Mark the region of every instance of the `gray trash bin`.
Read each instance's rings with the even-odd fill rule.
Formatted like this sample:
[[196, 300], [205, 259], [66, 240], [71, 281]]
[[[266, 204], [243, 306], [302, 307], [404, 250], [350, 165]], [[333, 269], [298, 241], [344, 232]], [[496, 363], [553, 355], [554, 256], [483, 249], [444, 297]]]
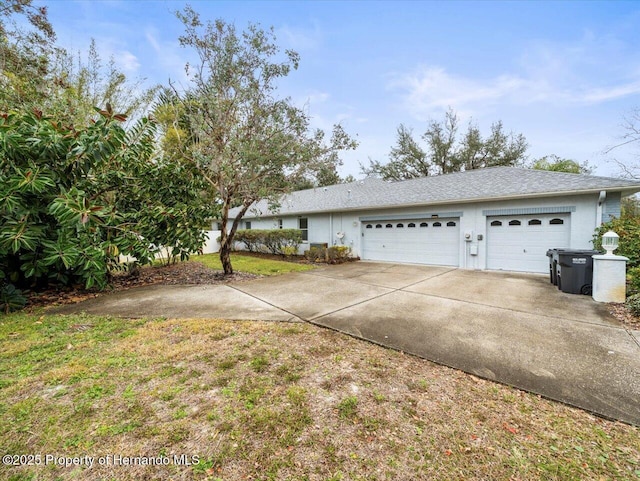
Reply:
[[595, 250], [575, 250], [565, 249], [563, 250], [558, 250], [558, 274], [557, 284], [559, 289], [566, 293], [591, 295], [592, 291], [593, 265], [593, 261], [592, 256], [601, 253]]
[[547, 255], [549, 258], [549, 263], [550, 283], [557, 286], [558, 284], [559, 256], [559, 252], [565, 251], [567, 249], [561, 249], [556, 248], [547, 250]]

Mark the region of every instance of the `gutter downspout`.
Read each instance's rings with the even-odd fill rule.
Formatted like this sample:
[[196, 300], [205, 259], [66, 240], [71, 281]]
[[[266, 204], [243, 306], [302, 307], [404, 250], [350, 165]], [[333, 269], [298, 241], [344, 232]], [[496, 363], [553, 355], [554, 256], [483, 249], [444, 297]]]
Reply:
[[330, 248], [333, 244], [333, 215], [334, 214], [330, 213], [329, 218], [329, 238], [328, 245]]
[[602, 224], [603, 209], [603, 205], [606, 199], [606, 191], [602, 190], [604, 191], [600, 191], [597, 208], [596, 211], [596, 228], [599, 228]]

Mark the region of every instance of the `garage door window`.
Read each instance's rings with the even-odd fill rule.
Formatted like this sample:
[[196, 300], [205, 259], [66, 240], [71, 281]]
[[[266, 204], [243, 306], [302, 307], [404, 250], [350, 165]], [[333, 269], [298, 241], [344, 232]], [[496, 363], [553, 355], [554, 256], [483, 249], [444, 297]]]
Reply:
[[540, 225], [542, 224], [541, 220], [537, 219], [532, 219], [528, 221], [528, 225]]
[[446, 223], [447, 227], [454, 227], [456, 226], [456, 222], [451, 221]]
[[400, 223], [395, 226], [398, 228], [404, 228], [404, 224]]
[[385, 228], [391, 228], [394, 226], [391, 224], [386, 224]]
[[366, 229], [371, 229], [373, 226], [371, 224], [367, 224], [366, 227]]
[[382, 225], [380, 224], [376, 224], [375, 228], [377, 229], [382, 228]]
[[493, 227], [502, 226], [502, 222], [500, 221], [492, 221], [490, 225], [491, 226]]
[[521, 224], [522, 223], [518, 220], [512, 220], [510, 221], [509, 222], [509, 226], [520, 226]]
[[443, 225], [439, 222], [434, 222], [433, 225], [433, 227], [440, 227]]
[[559, 225], [564, 224], [564, 220], [559, 218], [555, 218], [549, 221], [551, 222], [548, 222], [552, 225]]
[[420, 225], [421, 228], [425, 228], [429, 226], [428, 225], [426, 222], [422, 222]]

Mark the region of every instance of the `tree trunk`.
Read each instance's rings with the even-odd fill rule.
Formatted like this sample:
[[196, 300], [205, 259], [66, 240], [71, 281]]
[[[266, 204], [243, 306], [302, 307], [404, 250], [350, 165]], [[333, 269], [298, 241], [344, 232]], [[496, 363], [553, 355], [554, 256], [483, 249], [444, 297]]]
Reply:
[[225, 275], [229, 275], [233, 274], [233, 269], [230, 256], [231, 250], [229, 242], [221, 243], [220, 251], [219, 256], [220, 254], [220, 259]]

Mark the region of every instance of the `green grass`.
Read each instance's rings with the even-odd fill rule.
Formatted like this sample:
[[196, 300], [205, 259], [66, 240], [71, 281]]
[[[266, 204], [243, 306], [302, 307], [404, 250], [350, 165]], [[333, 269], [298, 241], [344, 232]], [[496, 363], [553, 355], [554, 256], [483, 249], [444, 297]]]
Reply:
[[199, 456], [199, 465], [64, 467], [56, 466], [2, 466], [2, 479], [75, 480], [112, 480], [157, 479], [209, 480], [329, 479], [362, 480], [413, 479], [640, 480], [640, 428], [596, 418], [585, 412], [394, 351], [305, 324], [178, 319], [132, 320], [82, 315], [64, 316], [18, 313], [0, 318], [0, 454], [51, 454], [64, 457], [83, 456]]
[[[237, 254], [232, 254], [231, 260], [234, 271], [243, 272], [266, 276], [282, 274], [292, 272], [302, 272], [314, 269], [314, 266], [305, 264], [299, 264], [291, 262], [275, 260]], [[190, 257], [190, 261], [199, 262], [210, 268], [218, 270], [222, 270], [222, 266], [218, 254], [205, 254]]]

